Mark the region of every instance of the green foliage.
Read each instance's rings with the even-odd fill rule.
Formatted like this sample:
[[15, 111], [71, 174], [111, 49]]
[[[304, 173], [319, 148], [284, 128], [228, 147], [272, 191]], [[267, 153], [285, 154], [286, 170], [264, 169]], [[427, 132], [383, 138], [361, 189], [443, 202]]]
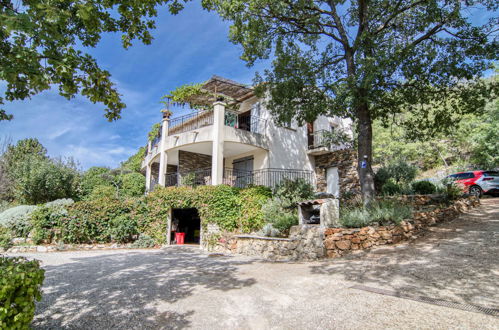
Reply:
[[140, 173], [141, 168], [141, 164], [144, 158], [145, 152], [147, 148], [145, 147], [140, 147], [138, 151], [133, 155], [131, 156], [125, 161], [121, 164], [121, 167], [126, 170], [128, 170], [134, 172]]
[[262, 211], [266, 222], [272, 225], [272, 227], [278, 231], [281, 235], [285, 235], [291, 226], [298, 224], [298, 217], [296, 209], [291, 209], [287, 207], [287, 203], [283, 203], [279, 198], [274, 198], [269, 201], [263, 206]]
[[134, 248], [151, 248], [155, 246], [156, 245], [154, 239], [147, 235], [141, 234], [136, 241], [133, 242], [131, 246]]
[[10, 231], [8, 228], [1, 225], [0, 226], [0, 248], [5, 250], [9, 249], [12, 245], [11, 240], [12, 236]]
[[381, 191], [383, 195], [396, 195], [402, 193], [402, 189], [401, 185], [400, 185], [395, 182], [391, 180], [387, 181], [382, 187]]
[[362, 206], [354, 208], [344, 208], [340, 210], [340, 223], [345, 227], [349, 227], [358, 228], [375, 224], [385, 225], [394, 224], [398, 224], [403, 220], [412, 217], [412, 208], [406, 205], [392, 202], [374, 202], [367, 206]]
[[203, 83], [198, 83], [196, 84], [186, 84], [178, 87], [174, 90], [170, 91], [167, 95], [163, 96], [163, 99], [167, 99], [163, 103], [167, 104], [171, 101], [176, 105], [183, 106], [188, 105], [192, 109], [206, 110], [211, 109], [212, 105], [196, 102], [201, 97], [211, 95], [208, 91], [202, 89]]
[[436, 186], [432, 183], [428, 181], [416, 181], [411, 184], [413, 190], [415, 194], [432, 194], [436, 192]]
[[148, 134], [148, 141], [153, 141], [154, 139], [160, 135], [161, 131], [161, 123], [155, 123], [151, 128], [150, 132]]
[[47, 151], [45, 147], [40, 143], [38, 139], [34, 138], [25, 138], [27, 139], [18, 140], [15, 145], [8, 145], [3, 157], [8, 167], [8, 171], [13, 167], [17, 166], [17, 164], [23, 161], [28, 157], [35, 156], [41, 158], [47, 158]]
[[105, 185], [97, 185], [99, 186], [95, 186], [91, 193], [88, 197], [88, 200], [95, 200], [105, 198], [116, 198], [116, 189], [111, 186]]
[[15, 197], [20, 203], [37, 204], [46, 202], [61, 198], [75, 197], [78, 193], [79, 179], [79, 174], [75, 164], [72, 160], [63, 161], [37, 157], [38, 156], [30, 156], [25, 159], [16, 165], [11, 174], [14, 179]]
[[68, 215], [60, 219], [60, 228], [56, 228], [61, 231], [61, 240], [65, 243], [105, 243], [111, 241], [113, 223], [114, 219], [124, 215], [130, 214], [135, 204], [135, 200], [121, 200], [109, 198], [103, 198], [101, 199], [76, 202], [68, 208]]
[[416, 164], [425, 171], [438, 166], [445, 166], [448, 171], [455, 171], [456, 166], [466, 171], [471, 166], [487, 169], [499, 166], [499, 162], [496, 150], [499, 148], [499, 139], [497, 135], [499, 118], [499, 102], [492, 96], [492, 101], [487, 104], [485, 113], [473, 113], [463, 116], [460, 122], [455, 119], [451, 119], [455, 124], [452, 130], [448, 132], [436, 132], [433, 137], [424, 136], [424, 138], [416, 139], [410, 135], [410, 131], [399, 123], [406, 114], [404, 113], [394, 118], [393, 122], [389, 123], [378, 121], [374, 125], [374, 139], [373, 143], [374, 153], [374, 163], [387, 165], [401, 158]]
[[187, 186], [194, 187], [196, 183], [196, 173], [192, 172], [184, 174], [181, 177], [181, 185]]
[[19, 257], [15, 258], [4, 257], [0, 256], [0, 287], [0, 329], [28, 329], [34, 316], [35, 310], [35, 301], [40, 301], [42, 296], [41, 288], [44, 280], [44, 271], [37, 260], [29, 261], [27, 259]]
[[47, 203], [44, 205], [38, 207], [30, 214], [30, 221], [32, 228], [32, 238], [35, 244], [39, 244], [44, 242], [49, 243], [56, 241], [62, 240], [62, 234], [60, 228], [62, 219], [68, 216], [68, 207], [74, 203], [64, 200], [60, 200], [56, 203]]
[[108, 168], [104, 167], [90, 167], [83, 175], [81, 181], [81, 196], [84, 197], [90, 195], [96, 186], [103, 186], [101, 185], [112, 186], [108, 179], [106, 175], [107, 175], [112, 171]]
[[[111, 220], [110, 229], [110, 235], [112, 240], [121, 243], [127, 243], [133, 241], [134, 237], [139, 234], [138, 232], [137, 223], [136, 219], [129, 214], [123, 214]], [[142, 244], [141, 242], [137, 244]]]
[[6, 210], [0, 214], [0, 226], [4, 226], [10, 230], [14, 236], [19, 237], [27, 237], [31, 229], [31, 225], [29, 220], [31, 214], [36, 208], [36, 206], [28, 205], [21, 205]]
[[126, 173], [121, 178], [121, 188], [120, 190], [121, 196], [128, 197], [139, 197], [143, 195], [145, 191], [145, 185], [146, 181], [144, 176], [140, 173]]
[[[165, 2], [161, 0], [139, 1], [130, 0], [114, 1], [77, 1], [61, 0], [55, 3], [40, 0], [28, 1], [21, 4], [14, 1], [7, 0], [2, 2], [0, 13], [0, 45], [0, 81], [6, 81], [6, 87], [0, 95], [0, 105], [5, 101], [25, 100], [56, 85], [60, 95], [70, 100], [78, 94], [85, 96], [93, 103], [99, 102], [105, 105], [105, 116], [110, 120], [119, 119], [121, 110], [125, 107], [108, 71], [101, 69], [95, 59], [80, 49], [96, 47], [103, 34], [120, 32], [123, 47], [127, 48], [131, 46], [133, 41], [138, 39], [145, 44], [150, 44], [152, 40], [150, 30], [155, 28], [154, 18], [157, 14], [157, 6]], [[0, 108], [0, 120], [13, 118]]]
[[488, 111], [481, 117], [481, 121], [473, 131], [468, 141], [472, 144], [471, 156], [471, 161], [475, 164], [480, 165], [482, 168], [491, 169], [499, 167], [499, 101], [497, 100], [489, 104]]
[[258, 230], [264, 226], [265, 222], [264, 216], [262, 209], [266, 202], [271, 198], [272, 194], [269, 188], [262, 186], [255, 186], [244, 189], [239, 192], [241, 207], [240, 215], [238, 217], [238, 228], [244, 233], [250, 233]]
[[314, 191], [313, 186], [309, 184], [306, 180], [300, 178], [295, 180], [287, 179], [282, 180], [274, 189], [273, 193], [275, 198], [280, 199], [285, 207], [294, 207], [297, 202], [304, 200], [310, 199], [314, 197]]

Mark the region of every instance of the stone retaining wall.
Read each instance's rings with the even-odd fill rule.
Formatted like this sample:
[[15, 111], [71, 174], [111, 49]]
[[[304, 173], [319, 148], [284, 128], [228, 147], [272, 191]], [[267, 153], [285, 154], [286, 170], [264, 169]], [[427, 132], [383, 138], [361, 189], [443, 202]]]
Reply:
[[479, 199], [472, 197], [456, 201], [453, 205], [426, 212], [415, 212], [413, 219], [406, 221], [402, 221], [400, 225], [384, 226], [371, 226], [353, 229], [341, 228], [329, 228], [325, 230], [325, 239], [324, 243], [327, 257], [331, 258], [338, 257], [351, 251], [358, 250], [367, 249], [373, 246], [398, 243], [398, 242], [412, 238], [426, 228], [444, 220], [451, 220], [461, 213], [473, 207], [479, 205]]
[[[471, 197], [455, 201], [451, 206], [440, 208], [425, 212], [415, 212], [412, 220], [402, 221], [400, 225], [380, 226], [371, 226], [360, 228], [325, 228], [318, 225], [311, 225], [293, 226], [290, 230], [289, 238], [276, 238], [245, 235], [238, 235], [222, 239], [212, 250], [220, 252], [236, 253], [245, 255], [262, 257], [268, 260], [313, 260], [326, 257], [330, 258], [339, 257], [352, 251], [367, 249], [376, 246], [397, 243], [401, 241], [411, 239], [427, 227], [445, 220], [451, 220], [461, 213], [479, 204], [479, 199]], [[424, 205], [433, 198], [432, 197], [411, 198], [415, 204]]]

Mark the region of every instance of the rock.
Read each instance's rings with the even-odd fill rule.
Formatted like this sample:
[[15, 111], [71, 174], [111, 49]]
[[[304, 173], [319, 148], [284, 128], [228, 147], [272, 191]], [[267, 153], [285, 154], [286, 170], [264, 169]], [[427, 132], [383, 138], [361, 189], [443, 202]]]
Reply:
[[353, 237], [351, 240], [352, 243], [359, 244], [361, 240], [359, 237]]
[[337, 248], [341, 250], [346, 250], [350, 249], [351, 243], [351, 241], [347, 240], [340, 240], [335, 243]]
[[47, 252], [48, 250], [48, 248], [44, 246], [37, 246], [36, 249], [37, 252]]
[[331, 250], [335, 249], [336, 245], [335, 246], [335, 241], [331, 239], [326, 239], [324, 242], [324, 246], [325, 244], [326, 249]]

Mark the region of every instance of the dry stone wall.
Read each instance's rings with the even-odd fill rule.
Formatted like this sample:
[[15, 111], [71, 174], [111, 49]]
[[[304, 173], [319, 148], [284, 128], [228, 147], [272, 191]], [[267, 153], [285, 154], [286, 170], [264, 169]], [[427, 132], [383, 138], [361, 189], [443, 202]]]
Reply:
[[[478, 199], [474, 197], [459, 199], [451, 205], [423, 212], [415, 212], [413, 219], [402, 221], [399, 225], [381, 226], [371, 226], [360, 228], [327, 228], [316, 225], [307, 225], [293, 226], [290, 230], [289, 238], [282, 238], [260, 237], [247, 235], [231, 236], [222, 239], [211, 249], [218, 252], [226, 252], [261, 257], [266, 259], [279, 261], [288, 260], [313, 260], [327, 257], [332, 258], [339, 257], [353, 251], [367, 249], [376, 246], [396, 243], [413, 238], [426, 228], [442, 221], [453, 219], [463, 212], [480, 204]], [[435, 197], [429, 196], [413, 196], [405, 201], [415, 205], [426, 205]]]
[[317, 186], [317, 190], [321, 192], [326, 192], [327, 188], [326, 173], [328, 167], [338, 167], [339, 183], [340, 192], [351, 192], [356, 193], [360, 192], [360, 185], [357, 170], [357, 154], [355, 150], [349, 149], [344, 149], [321, 155], [315, 156], [315, 170]]
[[[442, 221], [453, 219], [461, 213], [473, 207], [479, 205], [479, 199], [472, 197], [456, 201], [451, 206], [439, 208], [425, 212], [415, 212], [412, 220], [402, 221], [400, 225], [384, 226], [371, 226], [353, 229], [341, 228], [329, 228], [325, 230], [325, 239], [324, 243], [327, 257], [332, 258], [341, 256], [351, 251], [366, 249], [376, 246], [397, 243], [401, 241], [411, 239], [426, 228]], [[431, 196], [423, 198], [418, 198], [412, 199], [413, 204], [423, 205], [431, 199]]]

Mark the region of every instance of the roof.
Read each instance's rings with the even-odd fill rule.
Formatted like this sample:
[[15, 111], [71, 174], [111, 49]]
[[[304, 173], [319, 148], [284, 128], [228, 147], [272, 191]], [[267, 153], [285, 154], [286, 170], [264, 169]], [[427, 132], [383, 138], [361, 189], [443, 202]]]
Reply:
[[253, 88], [229, 79], [214, 75], [202, 86], [202, 90], [206, 92], [200, 95], [191, 96], [188, 102], [192, 104], [211, 106], [219, 97], [223, 97], [228, 104], [236, 104], [242, 102], [250, 97], [254, 96]]

